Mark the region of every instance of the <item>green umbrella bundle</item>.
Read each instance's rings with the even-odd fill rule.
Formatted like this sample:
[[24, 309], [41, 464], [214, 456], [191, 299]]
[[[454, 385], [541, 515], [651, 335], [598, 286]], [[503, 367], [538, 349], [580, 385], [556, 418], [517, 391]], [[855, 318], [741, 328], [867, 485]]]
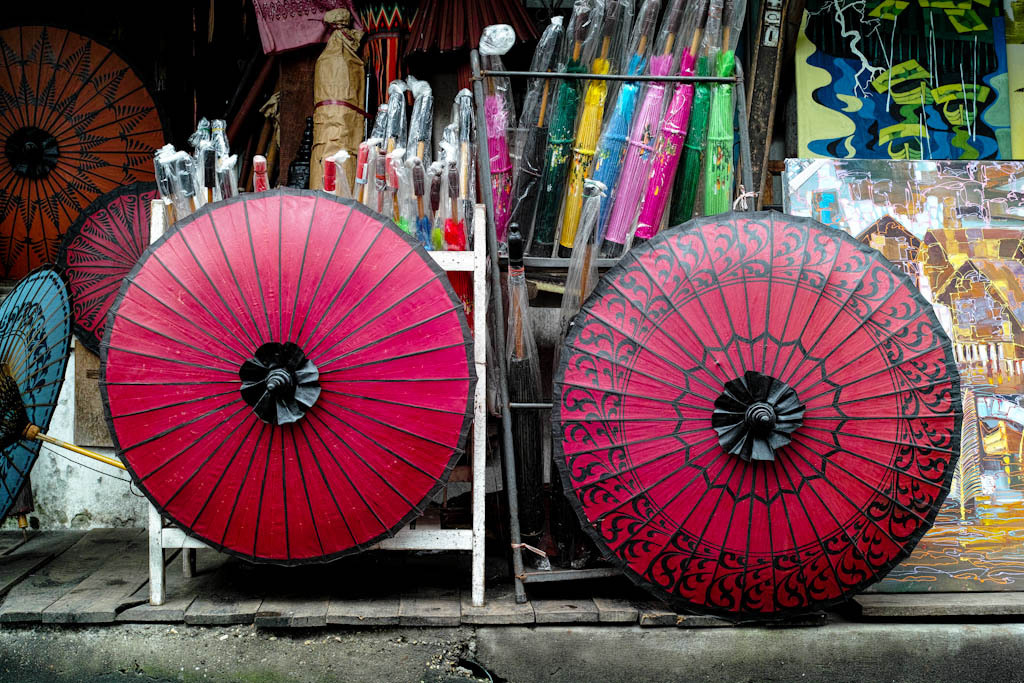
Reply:
[[[714, 87], [709, 119], [705, 179], [704, 215], [711, 216], [730, 211], [732, 205], [735, 167], [733, 161], [734, 134], [733, 130], [734, 108], [733, 95], [734, 83], [720, 83]], [[737, 0], [732, 6], [728, 22], [725, 27], [723, 38], [723, 51], [717, 56], [716, 75], [722, 77], [732, 77], [735, 73], [735, 49], [745, 12], [746, 0]]]
[[[540, 189], [541, 193], [535, 216], [530, 253], [541, 256], [551, 256], [555, 239], [555, 229], [561, 208], [565, 183], [572, 157], [575, 127], [582, 91], [579, 80], [566, 80], [559, 83], [549, 120], [548, 137]], [[585, 73], [597, 46], [603, 22], [604, 7], [603, 0], [576, 0], [566, 35], [566, 46], [571, 50], [565, 68], [567, 73]]]
[[[678, 225], [691, 219], [694, 213], [696, 198], [702, 172], [712, 94], [711, 84], [700, 82], [695, 87], [689, 126], [682, 156], [674, 183], [669, 215], [669, 225]], [[706, 27], [696, 70], [696, 76], [712, 76], [715, 55], [718, 51], [721, 27], [722, 0], [713, 0], [710, 5]]]

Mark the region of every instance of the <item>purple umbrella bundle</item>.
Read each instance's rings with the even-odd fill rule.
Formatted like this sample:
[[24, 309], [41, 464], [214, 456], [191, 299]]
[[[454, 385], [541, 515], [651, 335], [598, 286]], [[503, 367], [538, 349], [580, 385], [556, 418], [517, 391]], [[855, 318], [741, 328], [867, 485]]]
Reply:
[[[641, 106], [634, 119], [621, 174], [616, 189], [616, 194], [604, 233], [602, 256], [616, 258], [623, 253], [630, 229], [638, 211], [664, 110], [664, 102], [667, 86], [661, 82], [653, 82], [646, 88]], [[649, 74], [656, 76], [667, 76], [676, 60], [676, 41], [683, 16], [682, 0], [673, 0], [662, 21], [655, 53], [650, 61]]]

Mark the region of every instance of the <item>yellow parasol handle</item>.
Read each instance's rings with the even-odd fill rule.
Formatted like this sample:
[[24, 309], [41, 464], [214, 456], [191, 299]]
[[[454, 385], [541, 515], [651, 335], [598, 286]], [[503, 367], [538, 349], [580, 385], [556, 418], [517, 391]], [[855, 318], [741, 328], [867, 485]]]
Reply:
[[28, 425], [23, 432], [24, 439], [32, 440], [36, 440], [55, 445], [123, 470], [127, 468], [119, 461], [65, 442], [42, 433], [37, 425]]

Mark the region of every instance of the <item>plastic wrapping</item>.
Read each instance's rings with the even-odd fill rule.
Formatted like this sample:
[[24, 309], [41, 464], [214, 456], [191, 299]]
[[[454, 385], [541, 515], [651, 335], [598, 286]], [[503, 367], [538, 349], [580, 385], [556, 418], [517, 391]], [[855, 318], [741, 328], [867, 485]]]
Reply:
[[459, 129], [459, 199], [466, 242], [471, 241], [473, 232], [472, 220], [473, 210], [473, 192], [475, 183], [473, 143], [474, 135], [473, 97], [469, 89], [462, 89], [457, 94], [455, 100], [457, 112], [457, 121]]
[[433, 98], [431, 86], [426, 81], [417, 79], [410, 75], [406, 80], [408, 87], [414, 98], [409, 125], [408, 138], [405, 145], [408, 157], [415, 157], [419, 159], [427, 166], [431, 161], [431, 155], [433, 124]]
[[[485, 107], [486, 130], [489, 154], [489, 165], [495, 229], [500, 252], [507, 251], [506, 234], [510, 215], [513, 178], [513, 166], [510, 151], [510, 127], [516, 119], [510, 81], [507, 77], [488, 76], [485, 80]], [[485, 70], [505, 70], [501, 57], [515, 44], [515, 33], [511, 26], [504, 24], [486, 26], [481, 37], [479, 51], [482, 65]]]
[[[649, 169], [663, 117], [667, 84], [663, 82], [652, 82], [644, 89], [640, 107], [633, 121], [620, 177], [615, 188], [613, 206], [604, 230], [604, 242], [601, 252], [607, 257], [617, 257], [621, 254], [632, 231], [646, 184]], [[684, 15], [683, 0], [673, 0], [665, 12], [654, 51], [649, 63], [649, 74], [657, 76], [666, 76], [671, 72], [676, 61], [678, 32]]]
[[[584, 180], [589, 177], [591, 164], [595, 154], [603, 120], [608, 89], [607, 80], [594, 80], [587, 83], [582, 108], [576, 130], [561, 227], [559, 256], [567, 256], [573, 247], [582, 205]], [[633, 7], [632, 0], [607, 0], [600, 43], [590, 68], [592, 73], [604, 74], [613, 71], [612, 63], [621, 61], [622, 43], [632, 19]]]
[[[609, 195], [618, 181], [625, 155], [628, 137], [636, 107], [637, 98], [641, 87], [639, 82], [625, 82], [618, 89], [614, 99], [615, 103], [606, 118], [592, 163], [592, 177], [607, 186]], [[628, 55], [626, 73], [639, 75], [645, 71], [654, 37], [657, 19], [661, 9], [661, 0], [645, 0], [637, 14]], [[606, 195], [601, 201], [601, 209], [598, 222], [598, 239], [603, 241], [603, 229], [607, 222], [612, 202]]]
[[348, 168], [352, 167], [351, 160], [351, 156], [347, 150], [341, 149], [328, 159], [336, 166], [335, 175], [335, 195], [344, 198], [353, 198], [353, 186], [349, 176]]
[[261, 192], [269, 190], [269, 182], [266, 157], [257, 154], [253, 159], [253, 192]]
[[313, 82], [314, 125], [311, 158], [310, 189], [320, 189], [325, 159], [334, 155], [341, 149], [347, 150], [351, 156], [345, 173], [352, 178], [356, 173], [354, 160], [363, 133], [365, 120], [361, 111], [365, 98], [365, 67], [359, 55], [359, 47], [363, 32], [356, 26], [351, 12], [346, 8], [337, 8], [323, 14], [323, 21], [331, 30], [326, 46], [316, 61]]
[[237, 196], [238, 192], [237, 173], [237, 155], [230, 155], [217, 161], [217, 186], [221, 199], [225, 199]]
[[328, 157], [323, 160], [322, 181], [321, 188], [325, 193], [334, 194], [336, 190], [336, 185], [337, 169], [333, 161], [333, 157]]
[[428, 169], [429, 189], [429, 203], [432, 226], [430, 236], [430, 250], [443, 250], [443, 226], [444, 222], [442, 197], [444, 197], [444, 163], [435, 160]]
[[[711, 103], [712, 87], [707, 83], [699, 83], [695, 85], [688, 129], [679, 168], [674, 182], [668, 222], [674, 226], [691, 220], [694, 213], [698, 188], [703, 170], [703, 160], [707, 137], [708, 117]], [[712, 0], [696, 67], [696, 76], [710, 76], [714, 69], [714, 61], [720, 42], [722, 0]]]
[[[515, 137], [514, 177], [509, 222], [529, 227], [532, 223], [538, 199], [547, 133], [546, 115], [552, 87], [551, 79], [533, 78], [528, 83]], [[563, 36], [562, 17], [554, 17], [538, 42], [531, 64], [531, 71], [547, 72], [554, 68]]]
[[[733, 122], [734, 118], [733, 97], [734, 83], [721, 83], [714, 86], [708, 122], [708, 133], [707, 152], [705, 159], [705, 215], [716, 215], [731, 210], [734, 182], [733, 146], [734, 138]], [[728, 0], [725, 12], [721, 50], [716, 59], [716, 76], [731, 77], [735, 74], [735, 49], [741, 32], [746, 9], [746, 0]]]
[[200, 200], [198, 196], [198, 185], [196, 179], [196, 171], [193, 157], [183, 150], [174, 153], [171, 159], [172, 175], [172, 184], [179, 199], [175, 204], [180, 207], [177, 218], [179, 220], [189, 215], [201, 206]]
[[460, 185], [459, 168], [457, 161], [453, 159], [446, 162], [446, 186], [449, 212], [444, 225], [444, 249], [450, 251], [462, 251], [466, 249], [466, 235], [464, 222], [459, 212], [459, 189]]
[[358, 150], [356, 169], [356, 174], [353, 181], [353, 196], [357, 201], [364, 202], [368, 175], [368, 163], [370, 148], [369, 139], [360, 143]]
[[398, 227], [408, 234], [414, 234], [414, 222], [410, 220], [411, 210], [411, 180], [405, 162], [405, 148], [399, 147], [386, 156], [386, 181], [388, 200], [391, 205], [390, 209], [385, 206], [385, 215], [390, 215]]
[[[366, 140], [368, 149], [367, 160], [364, 168], [363, 197], [362, 203], [373, 210], [377, 211], [378, 195], [376, 179], [377, 163], [378, 159], [383, 160], [384, 157], [381, 148], [382, 140], [374, 138]], [[384, 169], [382, 165], [381, 171], [383, 179]]]
[[388, 120], [388, 107], [387, 103], [381, 103], [378, 108], [370, 134], [368, 138], [378, 138], [383, 140], [386, 133]]
[[[542, 400], [539, 356], [531, 323], [528, 294], [523, 265], [523, 239], [516, 226], [510, 226], [508, 243], [509, 247], [508, 287], [509, 300], [508, 327], [505, 350], [507, 359], [509, 400], [517, 402], [536, 402]], [[517, 483], [521, 534], [526, 540], [535, 542], [543, 532], [544, 522], [543, 485], [543, 428], [540, 415], [535, 411], [512, 411], [513, 440], [515, 444]]]
[[606, 187], [598, 181], [587, 179], [584, 183], [582, 209], [566, 277], [565, 291], [562, 297], [559, 320], [559, 340], [555, 346], [554, 367], [557, 375], [560, 352], [571, 322], [597, 283], [598, 279], [597, 263], [600, 244], [597, 240], [597, 226], [602, 198], [606, 193]]
[[388, 197], [387, 188], [387, 156], [382, 150], [374, 157], [373, 170], [373, 184], [375, 191], [374, 196], [375, 204], [374, 209], [383, 216], [386, 215], [385, 203]]
[[429, 207], [429, 188], [426, 169], [422, 161], [414, 156], [407, 159], [406, 163], [409, 168], [413, 196], [416, 210], [415, 235], [422, 246], [427, 250], [433, 250], [431, 238], [432, 221], [426, 212]]
[[181, 174], [187, 174], [191, 183], [191, 157], [185, 152], [180, 152], [189, 162], [187, 168], [183, 170], [179, 167], [179, 155], [172, 145], [166, 145], [155, 153], [154, 160], [155, 174], [159, 192], [166, 206], [170, 206], [172, 210], [169, 216], [169, 224], [189, 215], [195, 207], [183, 191]]
[[[563, 192], [571, 158], [577, 114], [583, 85], [580, 80], [563, 80], [558, 82], [556, 96], [551, 105], [546, 151], [544, 156], [540, 198], [538, 202], [530, 244], [531, 253], [541, 256], [550, 256], [556, 235], [556, 226], [563, 199]], [[575, 0], [563, 45], [562, 70], [572, 73], [585, 73], [600, 43], [604, 14], [604, 0]]]
[[197, 164], [200, 175], [199, 191], [197, 195], [200, 200], [199, 206], [220, 200], [216, 179], [216, 170], [217, 156], [211, 140], [207, 139], [201, 141], [197, 150]]
[[406, 94], [408, 87], [403, 80], [394, 80], [388, 87], [388, 106], [387, 121], [384, 138], [384, 152], [389, 153], [406, 141], [408, 136], [408, 127], [406, 105]]
[[[681, 83], [677, 86], [665, 115], [661, 133], [659, 134], [637, 223], [635, 239], [646, 240], [652, 238], [660, 227], [668, 201], [668, 197], [684, 146], [693, 102], [694, 88], [693, 83]], [[680, 59], [680, 76], [693, 75], [702, 34], [700, 24], [708, 0], [698, 0], [688, 6], [680, 34], [686, 45]], [[711, 7], [710, 20], [716, 8]]]
[[211, 126], [209, 120], [204, 117], [199, 120], [196, 130], [188, 137], [188, 143], [197, 155], [200, 144], [204, 141], [210, 141], [211, 137]]
[[226, 158], [229, 154], [229, 146], [226, 134], [226, 120], [215, 119], [211, 121], [211, 127], [210, 138], [214, 148], [219, 158]]

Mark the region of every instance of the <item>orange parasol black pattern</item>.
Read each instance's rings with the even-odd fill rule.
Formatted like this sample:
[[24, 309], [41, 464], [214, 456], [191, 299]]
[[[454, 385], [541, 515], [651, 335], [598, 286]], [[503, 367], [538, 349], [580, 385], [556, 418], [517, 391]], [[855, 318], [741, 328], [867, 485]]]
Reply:
[[152, 152], [164, 144], [165, 127], [154, 98], [136, 72], [113, 49], [78, 33], [50, 26], [19, 26], [0, 30], [0, 139], [5, 147], [0, 159], [0, 277], [17, 279], [42, 264], [54, 261], [64, 232], [95, 199], [120, 185], [154, 180]]

